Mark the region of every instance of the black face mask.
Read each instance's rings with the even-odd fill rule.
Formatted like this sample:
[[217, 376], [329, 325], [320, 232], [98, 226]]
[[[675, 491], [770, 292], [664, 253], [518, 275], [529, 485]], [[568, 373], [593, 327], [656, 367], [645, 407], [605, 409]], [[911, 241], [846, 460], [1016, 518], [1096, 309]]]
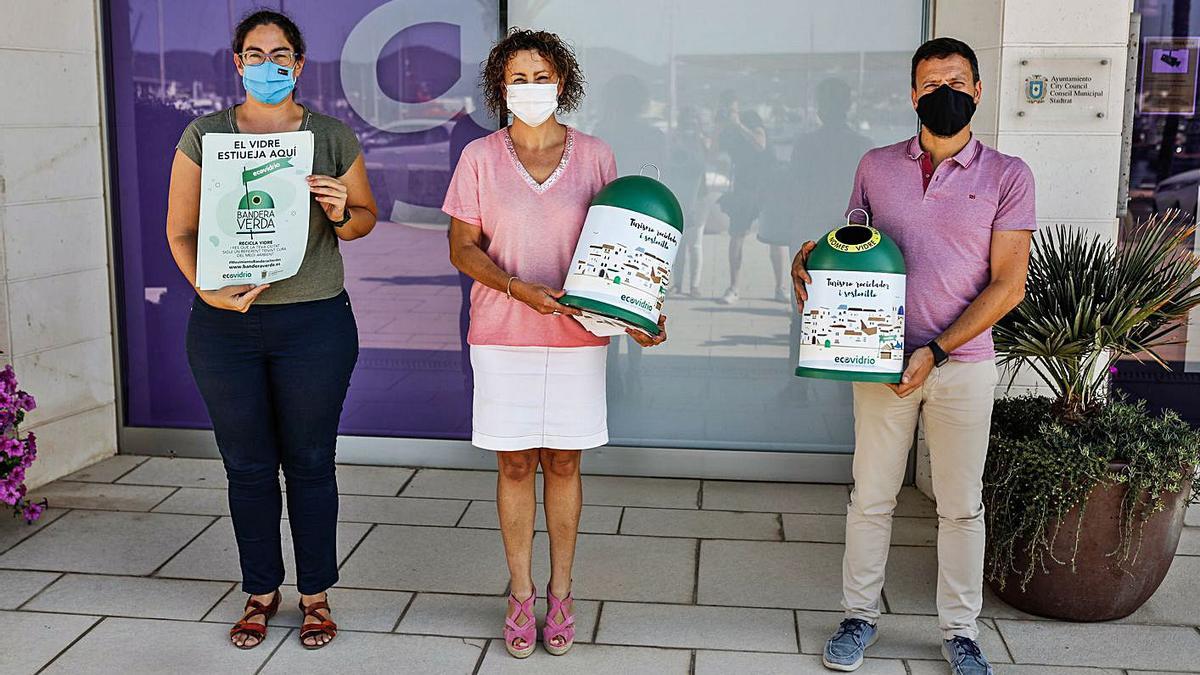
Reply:
[[920, 97], [917, 101], [917, 113], [921, 123], [934, 135], [942, 137], [952, 137], [964, 128], [970, 121], [976, 109], [976, 105], [971, 95], [954, 89], [944, 84], [935, 90]]

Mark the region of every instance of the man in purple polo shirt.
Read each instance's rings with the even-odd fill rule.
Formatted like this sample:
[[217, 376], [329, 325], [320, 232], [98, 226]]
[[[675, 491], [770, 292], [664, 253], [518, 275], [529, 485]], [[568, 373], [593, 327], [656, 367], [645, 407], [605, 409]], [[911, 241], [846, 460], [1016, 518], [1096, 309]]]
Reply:
[[[982, 481], [997, 374], [990, 328], [1023, 299], [1032, 232], [1036, 229], [1033, 176], [1024, 161], [985, 146], [972, 136], [969, 122], [982, 93], [976, 55], [968, 45], [950, 38], [938, 38], [921, 45], [912, 58], [912, 101], [921, 123], [919, 136], [868, 152], [859, 163], [848, 208], [870, 212], [872, 225], [894, 238], [904, 255], [907, 269], [906, 331], [907, 364], [900, 385], [854, 383], [855, 453], [853, 464], [854, 486], [848, 510], [843, 576], [844, 620], [826, 646], [822, 662], [831, 670], [852, 671], [861, 665], [865, 649], [874, 641], [891, 534], [892, 516], [918, 423], [922, 419], [928, 445], [939, 520], [937, 602], [944, 654], [957, 675], [981, 675], [993, 672], [978, 645], [977, 617], [982, 607], [983, 561], [985, 544]], [[814, 243], [808, 242], [793, 261], [793, 277], [800, 307], [808, 297], [804, 285], [812, 281], [804, 266]]]

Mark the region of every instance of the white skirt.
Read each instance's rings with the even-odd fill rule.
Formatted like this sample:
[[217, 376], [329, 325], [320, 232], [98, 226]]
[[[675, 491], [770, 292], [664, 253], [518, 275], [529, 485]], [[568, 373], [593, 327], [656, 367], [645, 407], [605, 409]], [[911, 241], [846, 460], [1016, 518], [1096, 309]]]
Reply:
[[480, 448], [495, 451], [514, 451], [538, 448], [578, 450], [598, 447], [608, 443], [606, 388], [607, 346], [564, 348], [489, 346], [470, 345], [470, 353], [474, 376], [472, 444]]

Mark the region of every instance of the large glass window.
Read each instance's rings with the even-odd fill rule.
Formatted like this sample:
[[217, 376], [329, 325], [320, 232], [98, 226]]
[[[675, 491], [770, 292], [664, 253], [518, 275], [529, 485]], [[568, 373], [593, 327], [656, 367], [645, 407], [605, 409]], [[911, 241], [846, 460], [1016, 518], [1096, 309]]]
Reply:
[[231, 31], [243, 14], [262, 5], [284, 10], [297, 21], [309, 46], [296, 100], [313, 109], [346, 121], [359, 135], [382, 221], [369, 239], [342, 245], [349, 291], [355, 303], [362, 348], [343, 417], [342, 433], [447, 438], [470, 437], [470, 377], [462, 342], [464, 283], [449, 263], [445, 233], [448, 223], [439, 210], [453, 165], [465, 143], [495, 128], [481, 112], [475, 97], [477, 68], [499, 31], [499, 4], [477, 0], [393, 1], [368, 0], [188, 3], [157, 0], [108, 1], [109, 75], [114, 140], [116, 229], [120, 245], [122, 330], [126, 421], [130, 426], [207, 427], [208, 419], [185, 360], [184, 333], [193, 292], [176, 268], [168, 251], [164, 230], [168, 182], [174, 147], [183, 129], [193, 117], [234, 105], [245, 96], [230, 55]]
[[615, 443], [629, 445], [849, 452], [853, 445], [850, 385], [793, 377], [798, 326], [787, 272], [795, 247], [843, 222], [854, 170], [864, 150], [910, 137], [917, 127], [909, 96], [909, 57], [922, 40], [924, 3], [916, 0], [851, 0], [833, 3], [817, 0], [613, 0], [585, 3], [568, 0], [509, 0], [509, 25], [554, 31], [575, 44], [588, 84], [584, 105], [566, 121], [610, 143], [622, 175], [638, 172], [645, 163], [654, 163], [684, 205], [686, 228], [674, 275], [677, 287], [665, 305], [670, 327], [668, 344], [643, 353], [627, 338], [615, 339], [609, 354], [610, 431]]
[[[849, 385], [794, 378], [796, 324], [786, 267], [796, 246], [841, 222], [855, 165], [865, 149], [909, 137], [916, 127], [909, 99], [909, 57], [923, 37], [922, 0], [756, 0], [738, 3], [714, 0], [509, 0], [507, 23], [556, 31], [576, 45], [589, 85], [584, 107], [566, 121], [611, 143], [623, 175], [653, 162], [684, 204], [688, 227], [667, 309], [671, 325], [669, 344], [644, 353], [623, 337], [610, 350], [610, 424], [614, 443], [651, 446], [848, 452], [852, 444]], [[499, 32], [501, 2], [481, 0], [280, 0], [268, 3], [294, 16], [308, 41], [307, 64], [296, 94], [299, 102], [345, 121], [358, 133], [382, 220], [370, 238], [342, 246], [363, 347], [340, 428], [344, 434], [444, 438], [469, 438], [471, 382], [464, 342], [467, 282], [449, 265], [441, 200], [463, 145], [496, 127], [482, 111], [475, 83], [479, 64]], [[112, 0], [107, 6], [114, 199], [119, 250], [126, 423], [132, 426], [204, 428], [209, 422], [187, 366], [183, 339], [192, 292], [171, 261], [164, 233], [167, 187], [174, 144], [191, 118], [236, 104], [244, 95], [231, 58], [230, 37], [238, 18], [261, 2], [178, 3], [159, 0]]]
[[[1197, 211], [1197, 197], [1200, 192], [1200, 113], [1197, 109], [1197, 74], [1200, 70], [1200, 3], [1184, 0], [1136, 0], [1134, 10], [1140, 14], [1141, 25], [1130, 165], [1128, 212], [1121, 222], [1121, 238], [1130, 239], [1138, 223], [1158, 211], [1175, 208], [1194, 215]], [[1173, 337], [1178, 341], [1157, 351], [1172, 369], [1168, 371], [1149, 359], [1123, 359], [1114, 378], [1120, 388], [1138, 398], [1146, 399], [1153, 408], [1172, 408], [1192, 424], [1200, 424], [1200, 408], [1193, 403], [1200, 388], [1200, 314], [1194, 312], [1189, 326], [1178, 326]], [[1200, 238], [1193, 238], [1193, 250], [1200, 255]]]

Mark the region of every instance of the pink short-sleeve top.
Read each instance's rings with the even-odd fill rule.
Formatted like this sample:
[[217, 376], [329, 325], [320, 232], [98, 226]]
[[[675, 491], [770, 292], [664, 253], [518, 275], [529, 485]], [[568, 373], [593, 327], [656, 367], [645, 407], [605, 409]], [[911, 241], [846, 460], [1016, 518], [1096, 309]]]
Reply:
[[[549, 178], [540, 184], [527, 172], [519, 160], [506, 128], [467, 144], [455, 170], [442, 208], [446, 214], [483, 229], [482, 248], [502, 270], [527, 282], [562, 288], [591, 200], [603, 186], [617, 176], [613, 151], [601, 140], [568, 127], [562, 159]], [[573, 319], [564, 315], [543, 315], [501, 292], [475, 282], [472, 288], [468, 342], [475, 345], [562, 347], [605, 346], [609, 340], [592, 335]]]

